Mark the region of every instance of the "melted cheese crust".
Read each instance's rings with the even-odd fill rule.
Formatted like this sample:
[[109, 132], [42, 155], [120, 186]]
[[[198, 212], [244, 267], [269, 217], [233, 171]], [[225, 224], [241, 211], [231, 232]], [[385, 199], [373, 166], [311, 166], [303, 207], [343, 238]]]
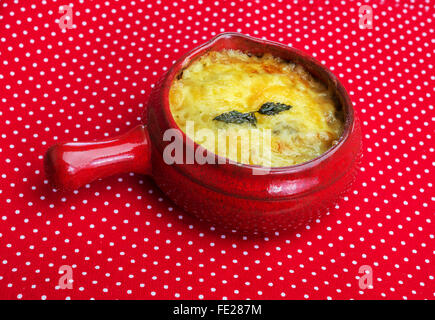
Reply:
[[[193, 121], [195, 131], [190, 136], [194, 141], [217, 154], [240, 163], [277, 167], [293, 165], [308, 161], [320, 155], [330, 148], [342, 134], [343, 128], [342, 115], [337, 111], [331, 92], [320, 82], [315, 80], [302, 66], [287, 62], [269, 55], [258, 57], [232, 50], [225, 50], [219, 52], [213, 51], [202, 56], [185, 69], [171, 85], [169, 98], [171, 111], [178, 126], [186, 133], [186, 121]], [[241, 112], [257, 111], [265, 102], [277, 102], [291, 105], [292, 108], [272, 116], [255, 113], [257, 120], [257, 126], [248, 123], [242, 124], [226, 123], [212, 119], [221, 114], [234, 110]], [[253, 146], [266, 144], [262, 135], [249, 138], [249, 131], [256, 129], [260, 130], [269, 129], [271, 133], [271, 152], [268, 156]], [[221, 142], [226, 140], [236, 137], [237, 147], [220, 147]], [[248, 139], [249, 148], [242, 148], [241, 143]], [[208, 129], [215, 135], [204, 134], [203, 129]]]

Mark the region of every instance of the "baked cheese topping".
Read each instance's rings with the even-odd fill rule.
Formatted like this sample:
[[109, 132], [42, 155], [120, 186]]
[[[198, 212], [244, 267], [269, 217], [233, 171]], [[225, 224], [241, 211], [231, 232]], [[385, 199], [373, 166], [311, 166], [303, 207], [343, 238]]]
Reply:
[[[329, 149], [339, 138], [343, 130], [343, 123], [341, 114], [337, 109], [331, 92], [321, 83], [313, 78], [302, 66], [279, 59], [270, 55], [259, 57], [232, 50], [212, 51], [194, 61], [178, 75], [171, 85], [169, 98], [171, 112], [178, 126], [197, 143], [214, 153], [240, 163], [260, 165], [270, 167], [282, 167], [302, 163], [317, 157]], [[232, 111], [247, 114], [253, 112], [256, 122], [243, 122], [235, 123], [216, 120], [218, 116]], [[289, 108], [272, 115], [262, 114], [257, 112], [264, 103], [276, 103], [285, 105]], [[269, 152], [263, 152], [267, 146], [271, 146]], [[188, 128], [192, 123], [194, 127], [193, 131]]]

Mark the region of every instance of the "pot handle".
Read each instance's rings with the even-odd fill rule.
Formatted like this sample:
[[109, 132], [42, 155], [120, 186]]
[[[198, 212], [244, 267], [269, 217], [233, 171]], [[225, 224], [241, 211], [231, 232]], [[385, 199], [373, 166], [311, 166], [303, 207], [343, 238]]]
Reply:
[[134, 172], [142, 174], [151, 174], [151, 149], [148, 131], [144, 125], [140, 125], [125, 133], [116, 137], [90, 142], [73, 142], [57, 144], [49, 148], [45, 154], [44, 163], [47, 178], [56, 188], [63, 189], [76, 189], [97, 179], [107, 177], [116, 174], [128, 172]]

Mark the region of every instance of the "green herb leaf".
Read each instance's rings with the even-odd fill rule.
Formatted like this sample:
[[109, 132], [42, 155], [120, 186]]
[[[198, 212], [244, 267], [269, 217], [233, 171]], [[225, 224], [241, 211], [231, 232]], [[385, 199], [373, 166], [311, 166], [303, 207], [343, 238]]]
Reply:
[[258, 111], [260, 114], [267, 115], [274, 115], [286, 110], [289, 110], [293, 106], [280, 103], [271, 102], [267, 102], [263, 104]]
[[255, 112], [243, 113], [234, 110], [233, 111], [227, 112], [220, 115], [216, 116], [213, 120], [221, 121], [227, 123], [237, 123], [235, 124], [249, 123], [255, 126], [256, 126], [257, 120], [254, 113]]

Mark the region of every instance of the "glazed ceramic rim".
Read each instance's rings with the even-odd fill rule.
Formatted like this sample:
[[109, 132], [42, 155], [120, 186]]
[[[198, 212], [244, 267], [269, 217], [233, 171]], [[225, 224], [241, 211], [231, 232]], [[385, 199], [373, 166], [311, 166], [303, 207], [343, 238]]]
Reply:
[[[353, 106], [349, 96], [344, 87], [335, 75], [326, 67], [305, 52], [277, 42], [257, 38], [234, 32], [225, 32], [217, 35], [210, 40], [188, 52], [178, 59], [168, 71], [163, 80], [163, 88], [162, 92], [163, 98], [163, 110], [166, 115], [166, 119], [169, 123], [170, 127], [181, 131], [183, 139], [183, 147], [188, 143], [193, 146], [194, 150], [198, 148], [202, 148], [208, 151], [214, 158], [216, 163], [220, 163], [225, 160], [225, 165], [233, 166], [241, 169], [254, 170], [267, 170], [269, 174], [284, 174], [301, 172], [313, 168], [329, 158], [336, 153], [350, 136], [355, 124], [355, 116]], [[177, 125], [170, 109], [169, 98], [169, 91], [172, 83], [176, 76], [193, 61], [206, 53], [219, 41], [226, 38], [230, 39], [235, 37], [242, 38], [249, 41], [290, 51], [301, 59], [308, 61], [322, 70], [333, 84], [335, 93], [339, 99], [342, 108], [345, 112], [345, 119], [343, 132], [335, 145], [317, 157], [305, 162], [295, 165], [279, 167], [267, 167], [259, 165], [253, 165], [236, 162], [225, 157], [220, 156], [198, 144], [193, 140]]]

